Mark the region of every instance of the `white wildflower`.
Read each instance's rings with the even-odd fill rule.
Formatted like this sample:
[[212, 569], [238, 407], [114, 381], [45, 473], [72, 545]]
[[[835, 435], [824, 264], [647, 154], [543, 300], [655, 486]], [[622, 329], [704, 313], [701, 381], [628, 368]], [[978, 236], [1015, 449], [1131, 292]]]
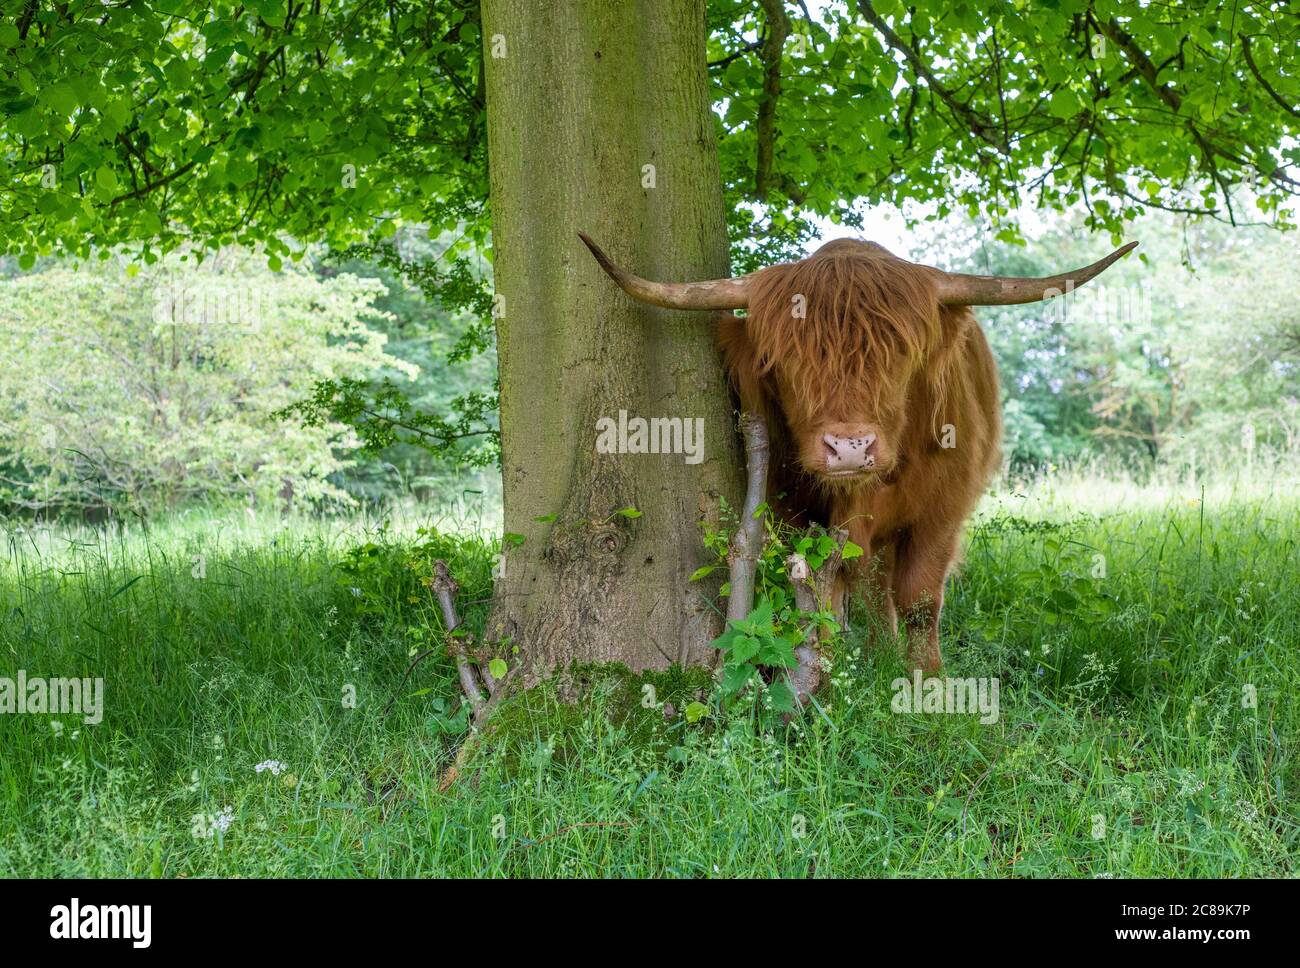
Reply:
[[214, 831], [226, 832], [234, 821], [233, 808], [228, 805], [223, 808], [221, 812], [211, 818], [211, 825]]

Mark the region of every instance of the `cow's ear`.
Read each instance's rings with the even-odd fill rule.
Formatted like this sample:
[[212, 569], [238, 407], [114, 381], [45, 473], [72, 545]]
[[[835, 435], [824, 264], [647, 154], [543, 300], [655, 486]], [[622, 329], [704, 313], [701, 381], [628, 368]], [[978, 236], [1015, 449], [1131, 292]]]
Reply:
[[977, 335], [978, 321], [968, 306], [939, 306], [939, 335], [938, 345], [932, 348], [924, 365], [931, 382], [937, 386], [946, 386], [954, 365], [972, 351], [973, 340]]
[[939, 305], [938, 313], [939, 346], [935, 348], [934, 352], [942, 353], [945, 349], [962, 342], [969, 336], [971, 328], [978, 326], [978, 321], [970, 307], [962, 305]]
[[766, 411], [768, 397], [763, 369], [757, 350], [747, 330], [743, 319], [727, 313], [719, 313], [718, 343], [723, 353], [729, 379], [739, 398], [744, 409], [752, 412], [761, 413]]

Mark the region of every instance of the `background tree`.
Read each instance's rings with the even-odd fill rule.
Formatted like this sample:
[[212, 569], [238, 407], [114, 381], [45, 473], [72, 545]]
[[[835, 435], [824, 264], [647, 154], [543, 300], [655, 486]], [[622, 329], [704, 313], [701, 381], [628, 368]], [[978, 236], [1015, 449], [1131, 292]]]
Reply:
[[156, 511], [196, 498], [290, 503], [349, 499], [334, 481], [360, 445], [353, 428], [335, 421], [288, 426], [270, 414], [297, 401], [322, 379], [365, 378], [386, 368], [405, 381], [417, 376], [418, 368], [385, 352], [386, 336], [369, 327], [385, 315], [373, 305], [382, 288], [377, 281], [342, 273], [321, 281], [304, 266], [272, 272], [250, 253], [227, 249], [197, 267], [172, 256], [131, 275], [126, 260], [112, 259], [80, 268], [56, 266], [0, 284], [0, 443], [0, 505], [43, 512], [74, 508]]
[[[409, 219], [457, 233], [440, 294], [467, 299], [454, 274], [488, 281], [470, 267], [493, 218], [508, 314], [500, 318], [504, 490], [508, 520], [540, 524], [523, 543], [545, 595], [516, 596], [508, 577], [500, 614], [542, 662], [594, 654], [640, 665], [702, 659], [702, 627], [681, 618], [678, 581], [695, 557], [694, 519], [736, 484], [725, 442], [711, 451], [721, 464], [687, 482], [669, 462], [630, 466], [644, 518], [617, 518], [618, 537], [589, 522], [627, 491], [603, 484], [583, 427], [604, 385], [610, 402], [697, 404], [718, 441], [720, 372], [702, 331], [617, 302], [572, 238], [576, 227], [603, 229], [613, 251], [645, 272], [710, 277], [722, 268], [720, 219], [728, 212], [738, 270], [789, 251], [808, 235], [810, 214], [854, 223], [864, 203], [928, 201], [940, 215], [959, 208], [988, 217], [999, 238], [1017, 238], [1013, 215], [1020, 204], [1086, 208], [1086, 228], [1115, 231], [1147, 206], [1237, 221], [1233, 187], [1247, 181], [1265, 218], [1295, 189], [1298, 80], [1293, 61], [1300, 25], [1282, 4], [1181, 2], [1141, 7], [1102, 0], [984, 6], [949, 2], [829, 4], [817, 13], [780, 3], [700, 2], [532, 5], [485, 1], [486, 32], [473, 2], [138, 2], [109, 7], [87, 0], [47, 8], [33, 0], [6, 0], [0, 28], [0, 151], [10, 174], [0, 194], [0, 242], [29, 266], [39, 253], [124, 247], [147, 264], [182, 242], [261, 244], [273, 270], [314, 241], [376, 244]], [[597, 537], [586, 564], [544, 553], [573, 525]], [[649, 614], [614, 604], [646, 603], [644, 568], [672, 577], [666, 603]], [[315, 403], [357, 415], [358, 387], [328, 387]], [[667, 169], [652, 197], [625, 181], [626, 166]], [[535, 453], [536, 412], [557, 391], [569, 410], [544, 409], [547, 454]], [[615, 337], [587, 353], [564, 334]], [[705, 80], [720, 115], [709, 125]], [[717, 181], [705, 176], [718, 138]], [[490, 199], [486, 145], [494, 142]], [[665, 346], [681, 364], [655, 359]]]
[[[408, 494], [421, 501], [456, 499], [452, 503], [500, 508], [500, 490], [495, 348], [491, 326], [474, 313], [482, 290], [479, 281], [463, 264], [452, 277], [440, 277], [437, 269], [458, 238], [448, 232], [434, 239], [419, 224], [401, 227], [389, 242], [378, 245], [357, 245], [326, 253], [315, 268], [323, 279], [341, 272], [378, 279], [385, 290], [375, 303], [383, 312], [371, 325], [388, 337], [386, 351], [420, 368], [413, 382], [400, 372], [382, 372], [377, 379], [319, 381], [311, 398], [301, 402], [294, 412], [322, 420], [342, 420], [355, 428], [364, 445], [365, 457], [341, 475], [341, 487], [361, 500], [380, 503]], [[459, 286], [468, 296], [468, 302], [443, 296], [449, 286]], [[377, 405], [383, 397], [391, 398], [401, 409]]]
[[[1297, 298], [1286, 280], [1295, 243], [1292, 236], [1262, 227], [1233, 227], [1211, 219], [1189, 223], [1185, 216], [1155, 211], [1134, 222], [1132, 234], [1143, 239], [1147, 264], [1132, 260], [1113, 267], [1107, 280], [1064, 301], [1020, 307], [987, 308], [981, 314], [1002, 374], [1007, 437], [1005, 449], [1014, 472], [1023, 473], [1071, 460], [1099, 460], [1140, 474], [1157, 465], [1189, 471], [1233, 471], [1247, 458], [1247, 436], [1252, 442], [1251, 460], [1272, 463], [1297, 456], [1296, 408], [1300, 403], [1300, 352], [1289, 336], [1297, 317]], [[926, 240], [923, 250], [937, 253], [969, 248], [970, 256], [953, 266], [980, 273], [1042, 274], [1078, 256], [1103, 255], [1107, 247], [1100, 238], [1081, 245], [1077, 220], [1069, 218], [1039, 235], [1028, 249], [990, 239], [987, 227], [971, 225], [959, 239], [949, 229]]]

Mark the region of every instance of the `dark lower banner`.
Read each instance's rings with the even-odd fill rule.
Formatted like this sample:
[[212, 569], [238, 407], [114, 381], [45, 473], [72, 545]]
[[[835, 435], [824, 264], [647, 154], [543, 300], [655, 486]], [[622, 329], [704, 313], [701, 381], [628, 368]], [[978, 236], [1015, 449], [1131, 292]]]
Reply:
[[[1195, 947], [1229, 956], [1259, 941], [1279, 944], [1294, 932], [1295, 882], [1252, 881], [872, 881], [668, 883], [559, 882], [544, 886], [530, 882], [364, 881], [11, 881], [0, 881], [0, 924], [12, 952], [34, 947], [75, 949], [80, 956], [109, 950], [130, 957], [153, 953], [219, 956], [246, 952], [373, 956], [377, 944], [407, 943], [435, 949], [460, 939], [477, 946], [535, 934], [538, 927], [566, 918], [589, 944], [608, 934], [611, 943], [655, 930], [649, 921], [662, 916], [667, 930], [677, 932], [684, 917], [693, 922], [692, 935], [707, 925], [734, 939], [762, 929], [766, 945], [776, 927], [813, 902], [828, 905], [817, 917], [819, 928], [849, 930], [863, 942], [875, 935], [892, 942], [912, 931], [925, 943], [947, 946], [969, 944], [972, 952], [1044, 942], [1073, 953], [1103, 948], [1184, 951]], [[491, 928], [497, 922], [516, 926], [512, 931]], [[520, 930], [525, 919], [535, 930]]]

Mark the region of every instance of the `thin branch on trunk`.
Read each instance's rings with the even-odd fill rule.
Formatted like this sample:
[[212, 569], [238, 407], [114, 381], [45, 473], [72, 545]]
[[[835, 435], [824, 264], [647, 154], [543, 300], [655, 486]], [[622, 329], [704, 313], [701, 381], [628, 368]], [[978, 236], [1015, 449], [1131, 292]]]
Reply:
[[498, 685], [497, 681], [488, 668], [488, 663], [480, 660], [477, 665], [478, 671], [481, 676], [490, 696], [495, 696], [498, 690]]
[[494, 712], [496, 707], [506, 696], [507, 691], [503, 686], [510, 680], [510, 674], [501, 680], [496, 692], [472, 715], [471, 730], [462, 743], [453, 762], [444, 772], [439, 781], [438, 788], [439, 792], [445, 792], [454, 784], [476, 752], [485, 734], [482, 728]]
[[764, 522], [761, 510], [766, 500], [767, 478], [770, 447], [766, 423], [761, 416], [746, 412], [741, 418], [741, 428], [745, 446], [747, 474], [747, 489], [739, 525], [731, 540], [728, 556], [730, 571], [730, 590], [727, 612], [727, 621], [741, 621], [752, 611], [758, 564], [762, 556], [764, 544]]
[[[792, 554], [786, 559], [787, 572], [793, 587], [796, 607], [802, 612], [815, 613], [827, 610], [830, 606], [835, 581], [842, 565], [843, 550], [848, 537], [847, 530], [838, 529], [828, 532], [834, 543], [833, 551], [814, 572], [800, 554]], [[796, 703], [801, 709], [821, 685], [821, 662], [820, 645], [825, 637], [825, 630], [818, 624], [795, 650], [798, 666], [787, 673], [787, 681], [795, 696]]]

